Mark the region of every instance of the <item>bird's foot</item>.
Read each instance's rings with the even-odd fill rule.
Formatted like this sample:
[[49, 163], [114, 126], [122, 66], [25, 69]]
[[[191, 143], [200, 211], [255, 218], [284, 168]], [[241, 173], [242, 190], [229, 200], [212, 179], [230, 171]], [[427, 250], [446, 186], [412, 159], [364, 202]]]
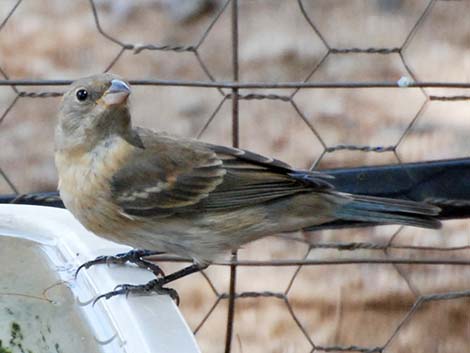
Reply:
[[155, 293], [164, 295], [168, 295], [179, 305], [180, 300], [177, 291], [171, 288], [167, 288], [162, 286], [165, 284], [164, 277], [162, 278], [155, 279], [145, 284], [141, 285], [136, 285], [126, 284], [118, 285], [114, 290], [104, 294], [100, 295], [94, 299], [93, 304], [94, 305], [101, 299], [105, 299], [107, 300], [115, 296], [120, 295], [125, 295], [126, 297], [130, 294], [149, 295], [147, 294]]
[[160, 277], [142, 285], [134, 285], [128, 284], [118, 285], [113, 291], [100, 295], [93, 300], [93, 305], [101, 299], [109, 299], [117, 295], [128, 295], [132, 293], [141, 294], [149, 294], [153, 292], [160, 294], [169, 295], [179, 306], [179, 296], [175, 289], [163, 287], [164, 285], [193, 273], [199, 272], [207, 268], [208, 264], [199, 264], [195, 263], [166, 276]]
[[163, 270], [157, 265], [148, 261], [142, 259], [145, 257], [155, 255], [159, 255], [163, 253], [163, 252], [154, 251], [141, 249], [134, 249], [125, 253], [121, 253], [113, 256], [100, 256], [94, 259], [95, 260], [88, 261], [79, 266], [75, 273], [76, 278], [81, 269], [87, 269], [95, 265], [100, 264], [124, 264], [127, 262], [135, 264], [140, 267], [152, 271], [157, 277], [164, 276]]

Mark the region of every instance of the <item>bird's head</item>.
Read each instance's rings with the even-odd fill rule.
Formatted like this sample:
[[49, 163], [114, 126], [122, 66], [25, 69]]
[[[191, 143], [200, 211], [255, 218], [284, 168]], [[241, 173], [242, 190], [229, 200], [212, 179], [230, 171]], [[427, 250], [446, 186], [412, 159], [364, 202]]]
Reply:
[[109, 137], [118, 134], [127, 140], [132, 133], [128, 103], [128, 98], [131, 92], [129, 84], [117, 75], [106, 73], [83, 78], [75, 81], [64, 95], [62, 99], [59, 111], [59, 119], [56, 131], [56, 148], [60, 149], [78, 147], [90, 149]]

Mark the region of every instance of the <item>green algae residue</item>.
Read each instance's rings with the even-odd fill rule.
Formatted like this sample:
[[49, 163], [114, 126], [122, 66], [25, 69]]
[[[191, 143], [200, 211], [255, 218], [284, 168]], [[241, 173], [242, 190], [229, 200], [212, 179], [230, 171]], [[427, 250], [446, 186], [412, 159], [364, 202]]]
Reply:
[[23, 342], [24, 336], [22, 332], [21, 327], [17, 322], [13, 321], [10, 326], [10, 334], [9, 345], [5, 346], [2, 340], [0, 340], [0, 353], [14, 353], [18, 352], [25, 353], [33, 353], [33, 351], [24, 347]]
[[4, 346], [2, 341], [0, 339], [0, 353], [13, 353], [11, 349], [7, 347]]

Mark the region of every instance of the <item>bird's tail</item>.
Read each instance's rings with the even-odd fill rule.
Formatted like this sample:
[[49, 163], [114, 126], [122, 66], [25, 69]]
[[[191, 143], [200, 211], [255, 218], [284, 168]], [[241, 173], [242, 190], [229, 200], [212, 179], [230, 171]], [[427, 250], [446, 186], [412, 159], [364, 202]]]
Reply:
[[440, 213], [440, 208], [426, 203], [404, 200], [358, 195], [347, 195], [353, 199], [341, 207], [337, 212], [337, 218], [345, 220], [367, 222], [379, 224], [396, 224], [436, 229], [441, 226], [441, 222], [433, 217]]

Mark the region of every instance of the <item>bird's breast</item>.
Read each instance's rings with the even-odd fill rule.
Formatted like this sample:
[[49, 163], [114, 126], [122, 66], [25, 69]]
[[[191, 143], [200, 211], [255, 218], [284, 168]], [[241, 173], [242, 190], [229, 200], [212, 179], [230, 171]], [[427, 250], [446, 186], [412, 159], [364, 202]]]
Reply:
[[107, 233], [109, 224], [115, 224], [121, 220], [120, 208], [112, 202], [111, 193], [111, 181], [114, 174], [120, 169], [135, 148], [122, 139], [116, 138], [112, 140], [104, 142], [90, 151], [81, 151], [77, 149], [57, 151], [55, 155], [55, 161], [59, 176], [59, 189], [62, 200], [69, 211], [88, 229], [98, 234]]

